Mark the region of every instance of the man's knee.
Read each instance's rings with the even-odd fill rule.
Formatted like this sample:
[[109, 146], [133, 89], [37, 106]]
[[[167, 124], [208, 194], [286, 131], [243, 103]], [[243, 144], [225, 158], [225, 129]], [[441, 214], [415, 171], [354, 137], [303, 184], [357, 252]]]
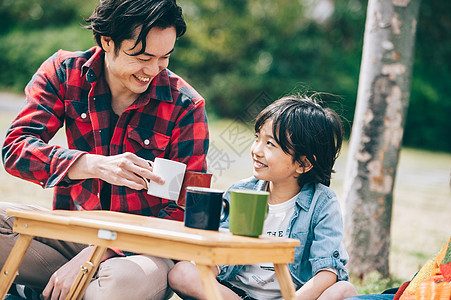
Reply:
[[167, 275], [170, 269], [173, 265], [172, 261], [167, 259], [142, 255], [136, 255], [134, 256], [115, 258], [110, 259], [101, 264], [97, 276], [91, 283], [86, 291], [84, 299], [88, 300], [93, 299], [106, 299], [110, 300], [119, 299], [167, 299], [172, 293], [168, 287], [167, 280]]
[[15, 208], [16, 206], [15, 204], [4, 202], [0, 202], [0, 268], [6, 260], [6, 259], [15, 243], [18, 234], [13, 232], [14, 217], [5, 213], [7, 209]]
[[14, 221], [14, 217], [7, 214], [6, 215], [6, 210], [14, 207], [11, 203], [4, 202], [0, 202], [0, 234], [10, 234], [13, 232], [12, 229]]
[[13, 234], [13, 229], [12, 231], [14, 221], [14, 217], [5, 212], [9, 209], [34, 210], [43, 210], [40, 207], [32, 205], [20, 204], [5, 202], [0, 202], [0, 234]]

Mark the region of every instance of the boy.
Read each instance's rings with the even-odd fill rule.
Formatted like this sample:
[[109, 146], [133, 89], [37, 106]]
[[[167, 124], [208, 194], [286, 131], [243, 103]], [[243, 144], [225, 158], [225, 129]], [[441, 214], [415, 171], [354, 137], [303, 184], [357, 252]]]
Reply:
[[[301, 245], [295, 249], [294, 263], [289, 265], [289, 270], [296, 288], [296, 299], [342, 299], [357, 295], [355, 288], [347, 282], [348, 276], [345, 266], [348, 256], [342, 244], [343, 226], [340, 207], [336, 195], [329, 187], [333, 165], [341, 147], [343, 135], [341, 120], [336, 113], [329, 109], [324, 109], [309, 97], [299, 96], [289, 96], [281, 99], [268, 106], [258, 115], [255, 125], [256, 138], [251, 148], [251, 154], [253, 162], [253, 177], [237, 182], [228, 189], [240, 189], [265, 190], [271, 192], [268, 200], [269, 212], [264, 224], [263, 232], [273, 236], [280, 236], [299, 239]], [[221, 265], [217, 271], [218, 285], [224, 299], [281, 299], [280, 289], [272, 264], [259, 264], [246, 266]], [[188, 262], [178, 262], [169, 273], [169, 284], [179, 295], [200, 299], [205, 297], [195, 266]], [[230, 195], [227, 191], [224, 199], [229, 200]], [[222, 226], [228, 227], [227, 221]]]

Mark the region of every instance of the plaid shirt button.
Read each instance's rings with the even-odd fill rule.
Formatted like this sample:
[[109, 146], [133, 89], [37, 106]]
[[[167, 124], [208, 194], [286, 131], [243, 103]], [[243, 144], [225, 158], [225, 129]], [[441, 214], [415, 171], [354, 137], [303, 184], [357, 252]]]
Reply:
[[151, 144], [150, 143], [150, 142], [147, 138], [145, 141], [144, 139], [144, 144], [147, 145]]
[[86, 113], [82, 113], [81, 116], [82, 119], [84, 119], [88, 116], [87, 115]]

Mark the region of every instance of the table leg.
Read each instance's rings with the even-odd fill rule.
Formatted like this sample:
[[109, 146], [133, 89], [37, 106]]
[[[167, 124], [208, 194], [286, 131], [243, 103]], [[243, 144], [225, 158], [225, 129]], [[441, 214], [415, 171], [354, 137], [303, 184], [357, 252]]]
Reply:
[[89, 284], [91, 279], [95, 273], [107, 249], [106, 247], [94, 246], [94, 247], [87, 262], [82, 265], [77, 277], [68, 294], [65, 300], [78, 300], [82, 298]]
[[34, 236], [20, 234], [5, 263], [1, 271], [0, 278], [0, 299], [4, 299], [15, 278], [17, 275], [18, 268]]
[[294, 300], [295, 298], [295, 291], [291, 276], [289, 272], [288, 266], [285, 264], [274, 264], [275, 271], [278, 279], [281, 290], [282, 295], [284, 299], [289, 300], [287, 299]]
[[205, 293], [207, 299], [212, 300], [221, 300], [222, 298], [220, 292], [217, 287], [218, 282], [217, 281], [214, 275], [214, 271], [213, 271], [211, 266], [198, 264], [196, 263], [197, 268]]

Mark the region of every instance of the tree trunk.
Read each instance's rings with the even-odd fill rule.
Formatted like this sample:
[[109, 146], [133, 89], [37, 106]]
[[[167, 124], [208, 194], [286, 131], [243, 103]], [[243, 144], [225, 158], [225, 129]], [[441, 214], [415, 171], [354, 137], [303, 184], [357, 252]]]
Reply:
[[394, 183], [410, 94], [415, 36], [420, 0], [369, 0], [368, 6], [356, 109], [350, 142], [344, 187], [345, 211], [344, 215], [345, 225], [345, 242], [350, 256], [349, 271], [360, 278], [375, 270], [385, 276], [389, 275], [390, 226], [391, 222]]

